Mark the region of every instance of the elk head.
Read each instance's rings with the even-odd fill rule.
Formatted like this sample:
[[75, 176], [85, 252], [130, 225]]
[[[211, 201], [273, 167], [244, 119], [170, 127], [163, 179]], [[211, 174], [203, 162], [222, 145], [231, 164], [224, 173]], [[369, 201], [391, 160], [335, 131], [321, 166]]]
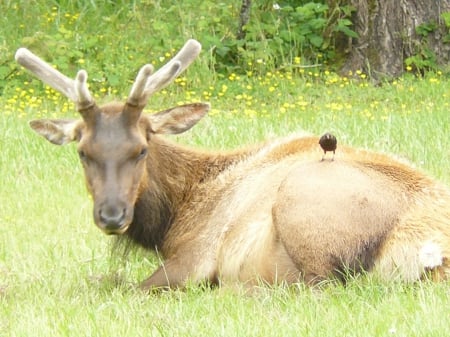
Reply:
[[31, 127], [38, 133], [54, 144], [61, 145], [74, 141], [78, 142], [78, 153], [84, 169], [88, 190], [92, 194], [94, 203], [94, 220], [97, 226], [108, 234], [123, 234], [133, 220], [134, 205], [139, 195], [140, 188], [148, 178], [147, 163], [158, 158], [146, 158], [150, 155], [151, 139], [153, 134], [174, 134], [186, 131], [202, 118], [209, 109], [209, 105], [200, 103], [190, 104], [173, 108], [151, 115], [141, 114], [150, 95], [172, 82], [198, 55], [202, 47], [196, 40], [189, 40], [174, 58], [154, 74], [152, 65], [147, 64], [140, 69], [126, 103], [110, 103], [99, 107], [94, 101], [88, 89], [86, 71], [80, 70], [73, 81], [24, 48], [20, 48], [16, 53], [16, 60], [40, 79], [62, 93], [74, 102], [82, 118], [78, 120], [54, 119], [35, 120], [30, 122]]

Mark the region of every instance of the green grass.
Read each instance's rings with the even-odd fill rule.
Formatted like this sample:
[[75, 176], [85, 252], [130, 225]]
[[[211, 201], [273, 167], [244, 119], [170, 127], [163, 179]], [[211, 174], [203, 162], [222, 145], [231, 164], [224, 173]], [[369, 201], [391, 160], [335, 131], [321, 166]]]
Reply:
[[[91, 215], [91, 202], [85, 190], [81, 168], [73, 145], [63, 147], [53, 146], [32, 133], [27, 121], [43, 114], [36, 108], [25, 110], [19, 118], [13, 112], [0, 114], [0, 125], [3, 131], [0, 173], [2, 180], [0, 211], [0, 333], [9, 336], [89, 335], [94, 336], [122, 335], [143, 336], [206, 335], [229, 336], [307, 336], [443, 336], [448, 335], [449, 285], [425, 282], [415, 285], [385, 284], [367, 277], [358, 277], [346, 286], [331, 284], [320, 290], [312, 290], [300, 285], [291, 289], [262, 287], [253, 297], [226, 289], [206, 289], [195, 285], [182, 292], [178, 291], [148, 296], [134, 290], [134, 285], [155, 270], [158, 262], [152, 254], [137, 250], [124, 259], [111, 252], [113, 239], [105, 236], [94, 226]], [[282, 90], [280, 97], [261, 90], [247, 91], [254, 101], [265, 102], [266, 114], [260, 105], [255, 116], [244, 103], [241, 112], [234, 111], [238, 106], [233, 95], [242, 94], [241, 83], [222, 81], [211, 85], [228, 84], [229, 92], [224, 96], [210, 95], [215, 107], [211, 115], [178, 140], [198, 147], [229, 148], [299, 131], [318, 133], [331, 129], [342, 142], [400, 155], [444, 182], [449, 182], [449, 147], [448, 80], [434, 81], [403, 79], [402, 86], [413, 89], [415, 96], [403, 91], [397, 84], [375, 87], [352, 83], [343, 87], [309, 82], [299, 78], [295, 84], [305, 100], [312, 100], [304, 112], [295, 104], [296, 98]], [[156, 95], [148, 110], [166, 107], [186, 99], [185, 93], [176, 87], [165, 94]], [[380, 108], [371, 110], [372, 117], [365, 115], [372, 101]], [[289, 87], [285, 80], [277, 78], [278, 85]], [[292, 102], [293, 106], [284, 108], [286, 102]], [[48, 110], [58, 110], [59, 103]], [[342, 111], [340, 104], [348, 105]]]
[[[30, 119], [45, 117], [74, 117], [73, 106], [23, 73], [9, 80], [0, 97], [0, 180], [0, 336], [341, 336], [449, 336], [450, 283], [434, 284], [426, 281], [411, 285], [381, 282], [369, 276], [356, 277], [345, 286], [331, 283], [315, 290], [300, 285], [289, 288], [262, 287], [251, 296], [238, 290], [206, 288], [192, 285], [186, 290], [145, 296], [133, 287], [157, 268], [158, 260], [153, 254], [135, 249], [124, 259], [121, 252], [114, 252], [113, 238], [105, 236], [93, 225], [90, 200], [84, 187], [83, 176], [74, 145], [63, 147], [53, 146], [33, 133], [27, 124]], [[181, 103], [200, 100], [212, 102], [211, 114], [189, 132], [176, 138], [180, 142], [199, 147], [222, 149], [231, 148], [297, 132], [322, 133], [329, 130], [337, 135], [339, 142], [389, 153], [411, 161], [414, 166], [450, 185], [450, 80], [440, 73], [430, 74], [420, 79], [409, 76], [374, 88], [361, 73], [358, 80], [349, 80], [324, 70], [291, 74], [274, 70], [267, 74], [217, 74], [208, 70], [208, 53], [204, 52], [194, 67], [172, 86], [152, 97], [148, 107], [149, 112]], [[34, 12], [46, 13], [40, 2], [24, 11], [30, 21], [25, 35], [15, 28], [17, 18], [11, 13], [1, 18], [8, 45], [0, 47], [11, 58], [22, 37], [29, 36], [37, 26], [51, 36], [55, 36], [54, 25], [46, 28], [44, 22], [31, 16]], [[93, 92], [103, 101], [126, 96], [130, 84], [125, 82], [112, 89], [100, 82], [93, 84]], [[131, 76], [147, 60], [135, 50], [135, 59], [123, 63], [120, 52], [114, 55], [122, 68], [129, 67]], [[113, 22], [124, 21], [125, 12], [116, 13], [113, 8], [107, 13]], [[101, 14], [88, 16], [91, 10], [80, 11], [91, 27]], [[101, 21], [106, 36], [115, 34], [113, 26]], [[86, 68], [95, 79], [95, 71], [86, 59]], [[67, 1], [68, 5], [75, 7], [86, 2]], [[158, 66], [165, 54], [154, 54]], [[185, 31], [190, 27], [185, 24], [178, 28]], [[125, 32], [120, 41], [128, 40]]]

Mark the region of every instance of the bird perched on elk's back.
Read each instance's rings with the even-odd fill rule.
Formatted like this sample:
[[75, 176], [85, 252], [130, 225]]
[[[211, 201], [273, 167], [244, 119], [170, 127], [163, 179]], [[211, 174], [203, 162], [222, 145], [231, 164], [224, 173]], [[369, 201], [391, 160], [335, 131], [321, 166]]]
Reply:
[[326, 156], [326, 152], [333, 152], [333, 156], [331, 160], [334, 160], [334, 157], [337, 146], [337, 140], [335, 136], [329, 133], [325, 133], [319, 140], [319, 143], [324, 152], [324, 154], [322, 158], [322, 162]]

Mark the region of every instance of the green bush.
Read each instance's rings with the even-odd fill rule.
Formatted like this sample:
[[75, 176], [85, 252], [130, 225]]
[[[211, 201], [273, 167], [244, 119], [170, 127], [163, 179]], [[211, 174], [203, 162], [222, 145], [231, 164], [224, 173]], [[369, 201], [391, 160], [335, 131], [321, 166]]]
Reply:
[[267, 1], [253, 5], [251, 19], [244, 28], [246, 38], [239, 40], [233, 35], [220, 40], [216, 38], [209, 41], [214, 44], [217, 68], [247, 69], [250, 64], [252, 71], [256, 70], [265, 71], [277, 68], [298, 68], [300, 63], [308, 65], [326, 63], [334, 57], [334, 46], [333, 41], [336, 34], [343, 34], [349, 36], [356, 37], [356, 33], [351, 28], [352, 23], [349, 19], [353, 9], [349, 6], [336, 7], [331, 10], [325, 1], [308, 2], [291, 0], [278, 3]]
[[[3, 29], [0, 36], [4, 42], [0, 47], [0, 89], [3, 94], [30, 80], [14, 61], [14, 51], [21, 46], [27, 47], [69, 76], [74, 76], [77, 69], [84, 67], [89, 70], [91, 87], [102, 92], [116, 90], [122, 92], [127, 89], [141, 65], [153, 61], [157, 67], [164, 63], [189, 38], [197, 38], [204, 46], [203, 61], [193, 67], [203, 67], [202, 73], [211, 77], [211, 69], [219, 73], [252, 71], [262, 73], [282, 68], [295, 69], [303, 65], [326, 64], [334, 55], [333, 37], [337, 34], [354, 35], [349, 18], [352, 10], [349, 6], [331, 9], [322, 1], [310, 2], [289, 0], [276, 4], [267, 0], [252, 4], [250, 21], [245, 27], [245, 39], [236, 39], [241, 0], [218, 2], [194, 0], [181, 2], [173, 0], [161, 1], [142, 0], [124, 1], [57, 0], [53, 1], [34, 1], [0, 2], [0, 9], [4, 15], [0, 20]], [[42, 86], [36, 79], [27, 84], [35, 90], [41, 90]]]

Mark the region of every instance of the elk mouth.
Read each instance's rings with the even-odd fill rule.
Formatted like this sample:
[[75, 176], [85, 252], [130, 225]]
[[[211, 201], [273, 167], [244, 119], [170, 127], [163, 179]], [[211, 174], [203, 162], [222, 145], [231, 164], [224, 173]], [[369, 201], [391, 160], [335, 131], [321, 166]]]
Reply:
[[118, 229], [101, 228], [105, 235], [121, 235], [125, 233], [125, 232], [128, 228], [128, 226], [125, 226]]
[[102, 226], [99, 226], [103, 232], [107, 235], [121, 235], [126, 232], [127, 228], [128, 230], [128, 225], [126, 226], [111, 226], [105, 225], [107, 226], [100, 225]]

